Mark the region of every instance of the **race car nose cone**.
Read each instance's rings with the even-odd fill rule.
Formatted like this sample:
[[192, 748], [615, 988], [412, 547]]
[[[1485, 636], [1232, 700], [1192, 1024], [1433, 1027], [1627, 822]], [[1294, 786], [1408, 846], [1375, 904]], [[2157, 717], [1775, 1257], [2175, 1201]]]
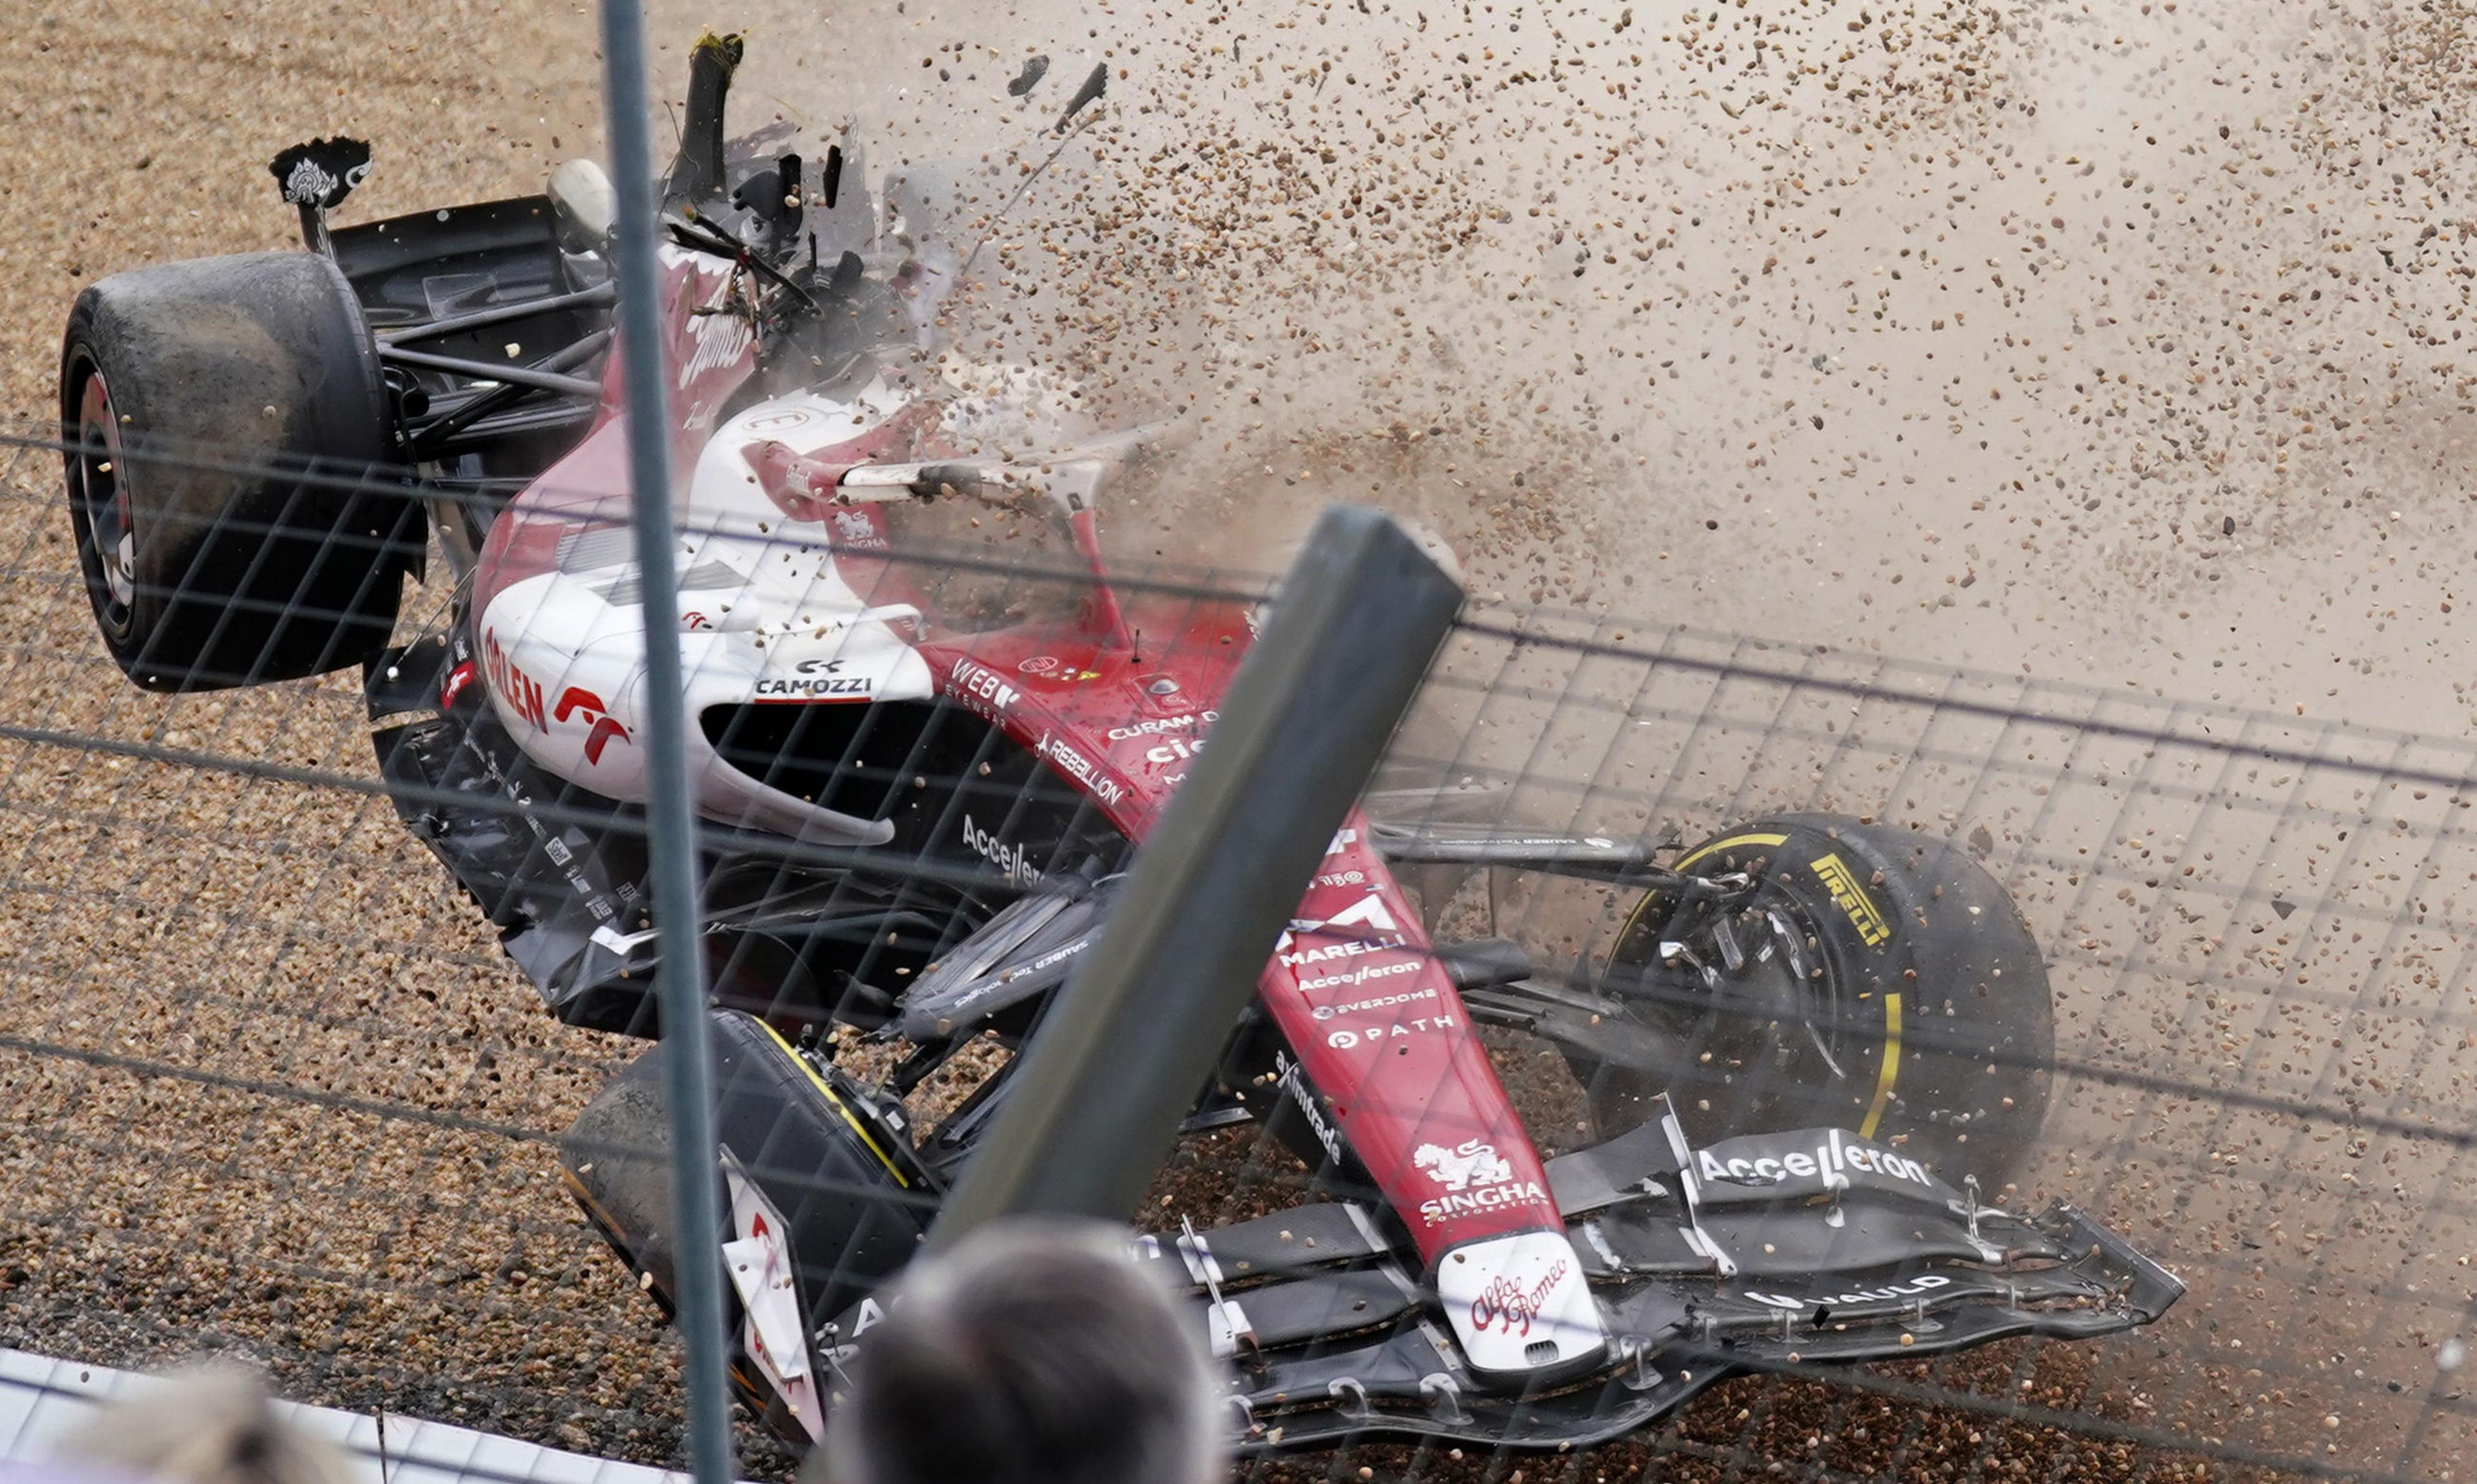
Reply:
[[1438, 1266], [1437, 1288], [1448, 1321], [1475, 1374], [1493, 1385], [1519, 1385], [1539, 1379], [1542, 1373], [1578, 1372], [1596, 1366], [1607, 1353], [1607, 1337], [1579, 1262], [1564, 1233], [1541, 1231], [1504, 1235], [1453, 1249]]

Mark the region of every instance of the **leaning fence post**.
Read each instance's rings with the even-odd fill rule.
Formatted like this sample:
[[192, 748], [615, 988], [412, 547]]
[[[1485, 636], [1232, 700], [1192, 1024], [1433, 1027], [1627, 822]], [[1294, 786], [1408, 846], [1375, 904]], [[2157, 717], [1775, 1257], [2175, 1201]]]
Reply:
[[659, 956], [658, 986], [669, 1117], [677, 1259], [674, 1283], [677, 1324], [685, 1350], [688, 1460], [697, 1484], [728, 1484], [734, 1473], [724, 1345], [717, 1201], [713, 1197], [716, 1141], [699, 932], [695, 830], [686, 758], [686, 695], [677, 621], [675, 542], [668, 480], [668, 409], [658, 309], [657, 233], [643, 21], [638, 0], [602, 0], [602, 20], [609, 136], [617, 210], [613, 244], [619, 297], [615, 310], [625, 395], [636, 555], [640, 567], [647, 664], [646, 772], [651, 869]]
[[1235, 678], [1211, 739], [1138, 856], [1104, 937], [1044, 1019], [1006, 1101], [930, 1235], [936, 1249], [992, 1218], [1031, 1213], [1078, 1214], [1124, 1221], [1156, 1173], [1329, 843], [1382, 756], [1461, 604], [1461, 589], [1396, 523], [1369, 507], [1328, 507], [1284, 582], [1272, 618]]

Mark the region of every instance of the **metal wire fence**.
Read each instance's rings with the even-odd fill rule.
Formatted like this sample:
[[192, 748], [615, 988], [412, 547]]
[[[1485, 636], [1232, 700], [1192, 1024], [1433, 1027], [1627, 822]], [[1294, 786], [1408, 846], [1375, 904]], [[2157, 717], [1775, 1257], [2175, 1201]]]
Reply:
[[[1776, 1111], [1785, 1087], [1825, 1087], [1810, 1117], [1986, 1172], [1987, 1216], [2070, 1207], [2178, 1274], [2189, 1291], [2157, 1322], [2093, 1340], [2002, 1339], [1929, 1358], [1829, 1366], [1831, 1319], [1798, 1308], [1776, 1346], [1687, 1333], [1607, 1397], [1679, 1396], [1616, 1441], [1541, 1449], [1520, 1433], [1571, 1390], [1491, 1412], [1480, 1390], [1390, 1400], [1345, 1369], [1325, 1384], [1312, 1426], [1267, 1404], [1238, 1415], [1250, 1475], [1589, 1481], [1643, 1475], [1888, 1478], [2451, 1477], [2470, 1438], [2462, 1371], [2477, 1249], [2457, 1185], [2471, 1141], [2469, 744], [1592, 614], [1475, 604], [1457, 626], [1364, 807], [1426, 931], [1383, 962], [1407, 984], [1449, 967], [1533, 1144], [1553, 1161], [1614, 1133], [1596, 1016], [1665, 1029], [1678, 1059], [1659, 1080], [1699, 1148]], [[57, 431], [28, 428], [0, 461], [0, 979], [7, 1173], [0, 1194], [0, 1343], [122, 1365], [244, 1352], [300, 1398], [465, 1422], [641, 1461], [674, 1462], [682, 1407], [655, 1288], [667, 1253], [613, 1261], [565, 1191], [596, 1152], [646, 1153], [588, 1112], [636, 1057], [641, 896], [621, 867], [634, 816], [586, 793], [407, 767], [463, 661], [440, 650], [403, 706], [373, 705], [355, 675], [161, 698], [134, 691], [91, 639], [88, 579], [61, 508]], [[708, 888], [716, 989], [915, 1142], [893, 1162], [940, 1189], [968, 1150], [975, 1088], [1001, 1083], [1026, 1024], [953, 1043], [903, 1019], [906, 997], [1044, 880], [1105, 906], [1124, 845], [1076, 823], [1079, 802], [1180, 771], [1211, 722], [1168, 707], [1094, 759], [1066, 743], [993, 751], [1001, 692], [1075, 680], [1038, 644], [927, 709], [895, 769], [849, 735], [804, 750], [751, 705], [709, 726], [718, 755], [813, 756], [812, 802], [862, 785], [965, 800], [892, 848], [773, 840], [759, 865], [727, 831]], [[1755, 872], [1811, 814], [1883, 851], [1951, 849], [1943, 885], [1989, 877], [2019, 910], [2053, 991], [2052, 1032], [1982, 1038], [1984, 977], [1912, 979], [1883, 1004], [1730, 1000], [1717, 986], [1742, 973], [1717, 937], [1646, 946], [1638, 903], [1693, 873]], [[1271, 1090], [1241, 1076], [1203, 1103], [1136, 1219], [1163, 1238], [1345, 1204], [1394, 1221], [1281, 1062]], [[871, 606], [927, 596], [989, 627], [1089, 618], [1089, 574], [1000, 538], [959, 547], [952, 532], [850, 561]], [[1154, 565], [1117, 574], [1162, 673], [1241, 651], [1260, 580]], [[571, 925], [455, 844], [490, 816], [538, 823], [527, 868], [591, 834], [622, 918]], [[1987, 1078], [1982, 1123], [1900, 1127], [1917, 1068], [1941, 1056]], [[1882, 870], [1851, 872], [1859, 938], [1927, 924], [1944, 886], [1907, 902]], [[1368, 1422], [1472, 1406], [1505, 1425], [1415, 1441], [1357, 1436]], [[1414, 1270], [1350, 1298], [1407, 1334], [1437, 1300]], [[1422, 1006], [1367, 991], [1329, 1020], [1337, 1034], [1399, 1030]], [[399, 645], [466, 622], [442, 581], [411, 591]], [[607, 997], [584, 1029], [541, 1008], [589, 986]], [[741, 1428], [747, 1468], [779, 1474], [792, 1455]], [[885, 1192], [813, 1168], [785, 1172], [828, 1196]], [[1923, 1303], [1901, 1335], [1941, 1348]], [[1348, 1272], [1401, 1265], [1390, 1237]], [[922, 740], [965, 726], [969, 748]]]

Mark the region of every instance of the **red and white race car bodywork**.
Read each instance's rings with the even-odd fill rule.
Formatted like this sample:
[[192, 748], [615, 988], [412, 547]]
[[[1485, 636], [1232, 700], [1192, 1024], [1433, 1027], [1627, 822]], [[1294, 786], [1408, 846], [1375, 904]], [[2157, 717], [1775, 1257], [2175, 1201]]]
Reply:
[[[692, 715], [721, 705], [851, 705], [942, 696], [988, 720], [1089, 798], [1129, 842], [1140, 843], [1200, 750], [1253, 631], [1245, 607], [1173, 601], [1124, 617], [1152, 639], [1145, 657], [1118, 639], [1119, 625], [1076, 624], [942, 639], [912, 592], [876, 507], [817, 499], [793, 484], [797, 469], [902, 464], [940, 454], [952, 408], [879, 379], [846, 398], [803, 391], [721, 413], [755, 367], [753, 342], [725, 314], [687, 315], [669, 344], [682, 481], [679, 631]], [[1601, 1357], [1607, 1340], [1539, 1161], [1410, 901], [1360, 823], [1340, 831], [1263, 977], [1263, 1002], [1336, 1126], [1408, 1225], [1473, 1368], [1490, 1373], [1564, 1372]], [[499, 516], [475, 577], [471, 620], [482, 682], [507, 733], [541, 768], [616, 801], [642, 802], [646, 669], [614, 369], [603, 416], [578, 446]], [[882, 845], [891, 827], [830, 811], [736, 769], [693, 731], [688, 739], [699, 809], [713, 821], [825, 844]], [[664, 250], [665, 300], [704, 308], [719, 305], [732, 265], [679, 249]], [[997, 829], [964, 815], [965, 842], [1005, 872], [1027, 869]]]
[[[310, 250], [154, 265], [88, 287], [69, 320], [61, 387], [70, 523], [106, 649], [138, 685], [190, 691], [363, 668], [379, 768], [400, 816], [498, 928], [504, 950], [568, 1023], [656, 1034], [644, 820], [649, 631], [682, 649], [715, 1048], [724, 1260], [738, 1296], [741, 1387], [786, 1436], [813, 1440], [883, 1281], [906, 1263], [1010, 1088], [1014, 1051], [1105, 924], [1119, 879], [1211, 738], [1255, 631], [1253, 602], [1163, 583], [1121, 598], [1102, 565], [1095, 505], [1115, 472], [1169, 440], [1161, 429], [1082, 438], [1073, 389], [1030, 367], [972, 363], [938, 343], [930, 280], [953, 284], [971, 260], [924, 262], [921, 235], [838, 182], [844, 162], [726, 148], [720, 117], [738, 42], [698, 43], [681, 161], [666, 182], [660, 287], [679, 572], [677, 611], [644, 612], [611, 316], [609, 184], [587, 162], [563, 164], [545, 194], [330, 230], [368, 147], [319, 139], [277, 159]], [[2042, 958], [2004, 888], [1963, 851], [1890, 824], [1789, 811], [1662, 862], [1671, 841], [1550, 836], [1443, 823], [1422, 804], [1418, 825], [1355, 812], [1330, 840], [1193, 1114], [1198, 1127], [1254, 1119], [1315, 1173], [1314, 1198], [1282, 1212], [1137, 1244], [1186, 1288], [1225, 1356], [1242, 1442], [1295, 1447], [1372, 1431], [1564, 1447], [1636, 1428], [1743, 1366], [1915, 1355], [2019, 1333], [2098, 1336], [2150, 1321], [2182, 1292], [2174, 1277], [2069, 1207], [2028, 1218], [1980, 1203], [2039, 1139], [2054, 1020]], [[657, 1043], [581, 1113], [563, 1153], [572, 1192], [658, 1298], [674, 1267]], [[1480, 870], [1584, 881], [1618, 930], [1553, 972], [1513, 941], [1431, 937], [1454, 888]], [[1570, 1071], [1595, 1142], [1543, 1158], [1499, 1076], [1479, 1025], [1533, 1036]], [[210, 438], [234, 420], [283, 429], [264, 467], [228, 461], [213, 480], [154, 482], [140, 436]], [[994, 543], [977, 568], [912, 525], [954, 511], [1070, 549], [1073, 566], [1039, 571]], [[289, 358], [284, 378], [252, 373], [238, 411], [179, 367], [216, 364], [236, 314]], [[396, 645], [401, 578], [426, 573], [425, 533], [452, 581], [446, 631]], [[836, 1062], [829, 1027], [893, 1048], [865, 1077]], [[927, 1113], [904, 1101], [950, 1072], [962, 1099]], [[333, 499], [333, 467], [383, 471]], [[147, 427], [146, 408], [180, 407], [188, 423]]]

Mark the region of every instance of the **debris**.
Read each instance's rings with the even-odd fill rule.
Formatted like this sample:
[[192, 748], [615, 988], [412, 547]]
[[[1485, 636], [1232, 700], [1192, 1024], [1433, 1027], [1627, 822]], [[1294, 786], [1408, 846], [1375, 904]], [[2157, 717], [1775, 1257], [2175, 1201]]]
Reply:
[[1107, 62], [1097, 63], [1058, 119], [1053, 132], [1063, 134], [1070, 120], [1088, 104], [1102, 97], [1106, 89], [1109, 71]]

